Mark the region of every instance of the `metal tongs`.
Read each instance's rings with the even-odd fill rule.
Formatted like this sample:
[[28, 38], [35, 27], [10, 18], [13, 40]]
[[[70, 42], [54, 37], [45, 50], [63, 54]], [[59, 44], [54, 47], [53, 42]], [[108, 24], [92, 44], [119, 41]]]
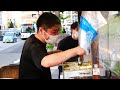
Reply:
[[80, 56], [78, 59], [78, 65], [80, 65], [81, 66], [83, 62], [83, 56]]

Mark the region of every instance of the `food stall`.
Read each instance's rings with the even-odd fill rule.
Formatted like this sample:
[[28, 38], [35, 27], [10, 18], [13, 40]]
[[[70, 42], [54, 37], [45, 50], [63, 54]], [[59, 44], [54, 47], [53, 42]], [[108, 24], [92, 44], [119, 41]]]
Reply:
[[[87, 58], [87, 60], [84, 60], [82, 64], [79, 64], [79, 59], [81, 58], [78, 58], [78, 63], [77, 61], [73, 62], [64, 62], [62, 66], [63, 66], [63, 78], [66, 79], [93, 79], [94, 78], [93, 75], [93, 64], [92, 59]], [[106, 72], [105, 67], [104, 69], [101, 65], [99, 66], [100, 72], [100, 77], [103, 78], [104, 77], [105, 79], [106, 75]]]
[[66, 62], [63, 64], [63, 68], [64, 70], [63, 75], [64, 79], [82, 79], [83, 78], [84, 79], [92, 76], [92, 63], [90, 62], [85, 62], [81, 65], [78, 64], [78, 62]]
[[[97, 78], [98, 79], [120, 79], [120, 57], [119, 53], [120, 47], [119, 48], [120, 42], [119, 44], [120, 34], [119, 30], [120, 18], [120, 14], [116, 11], [95, 11], [95, 13], [90, 13], [90, 11], [84, 11], [82, 15], [88, 18], [85, 19], [89, 21], [90, 21], [90, 17], [92, 19], [91, 21], [92, 25], [91, 23], [89, 27], [89, 23], [84, 20], [84, 25], [81, 25], [81, 17], [79, 22], [81, 26], [79, 36], [80, 34], [79, 43], [80, 41], [79, 45], [85, 49], [87, 50], [86, 47], [88, 48], [89, 47], [89, 53], [86, 59], [86, 56], [84, 56], [83, 64], [79, 64], [79, 59], [80, 59], [79, 57], [78, 62], [64, 62], [62, 66], [63, 68], [63, 79], [97, 79], [96, 78], [94, 78], [94, 74], [94, 65], [97, 64], [97, 68], [99, 68], [99, 72], [96, 74], [95, 75], [100, 77]], [[83, 37], [84, 33], [81, 32], [82, 30], [83, 29], [91, 29], [91, 27], [93, 24], [93, 29], [95, 29], [97, 33], [95, 38], [93, 39], [91, 39], [92, 41], [88, 44], [87, 42], [85, 47], [81, 45], [82, 41], [85, 41], [88, 37], [90, 41], [90, 36], [95, 34], [93, 30], [92, 33], [94, 34], [89, 33], [83, 40], [81, 39]], [[87, 12], [89, 12], [87, 16], [85, 13]], [[94, 18], [97, 18], [95, 21]], [[115, 51], [116, 53], [113, 52]], [[100, 15], [101, 13], [101, 17]], [[103, 18], [103, 22], [102, 20]], [[86, 23], [86, 27], [85, 25]], [[81, 28], [82, 26], [82, 29]]]

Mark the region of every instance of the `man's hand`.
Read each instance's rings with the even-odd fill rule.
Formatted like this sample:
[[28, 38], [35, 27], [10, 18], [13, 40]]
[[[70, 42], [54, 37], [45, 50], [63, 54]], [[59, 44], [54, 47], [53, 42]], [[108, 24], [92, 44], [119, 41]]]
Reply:
[[76, 47], [77, 53], [77, 55], [83, 56], [81, 55], [86, 55], [86, 51], [82, 48], [79, 46]]

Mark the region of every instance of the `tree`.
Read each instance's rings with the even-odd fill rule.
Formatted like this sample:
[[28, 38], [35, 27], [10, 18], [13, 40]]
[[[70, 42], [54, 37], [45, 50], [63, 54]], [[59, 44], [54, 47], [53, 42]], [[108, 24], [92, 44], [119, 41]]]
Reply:
[[64, 18], [62, 13], [59, 18], [60, 18], [61, 22], [64, 23], [64, 20], [70, 18], [70, 16], [69, 15], [65, 17]]
[[[61, 14], [60, 14], [59, 18], [61, 21], [61, 23], [64, 23], [64, 20], [70, 18], [70, 15], [69, 15], [65, 17], [63, 15], [64, 11], [60, 11], [63, 13]], [[62, 33], [66, 33], [65, 28], [61, 26], [60, 32]]]
[[8, 20], [8, 28], [14, 28], [13, 22], [10, 20], [12, 19]]

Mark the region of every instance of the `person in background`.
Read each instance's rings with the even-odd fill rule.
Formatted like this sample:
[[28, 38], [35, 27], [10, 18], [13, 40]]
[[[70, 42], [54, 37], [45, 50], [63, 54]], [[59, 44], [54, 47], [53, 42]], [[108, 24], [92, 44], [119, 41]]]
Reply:
[[[71, 35], [66, 37], [59, 42], [58, 45], [57, 49], [60, 50], [64, 51], [69, 49], [74, 48], [78, 46], [78, 30], [79, 28], [77, 20], [76, 22], [74, 22], [72, 23], [70, 28], [71, 30]], [[78, 61], [78, 59], [79, 55], [78, 55], [74, 57], [72, 57], [65, 62], [68, 62]], [[60, 66], [58, 67], [59, 71], [59, 77], [60, 79], [60, 75], [63, 70], [62, 71], [62, 66]]]
[[[58, 65], [66, 61], [72, 57], [79, 55], [83, 55], [86, 54], [85, 50], [79, 46], [78, 46], [74, 48], [63, 51], [54, 52], [50, 54], [47, 52], [46, 47], [46, 43], [55, 43], [55, 38], [59, 35], [60, 31], [61, 23], [59, 19], [55, 14], [49, 12], [45, 12], [41, 15], [40, 15], [38, 19], [36, 25], [37, 23], [37, 29], [38, 29], [37, 33], [32, 35], [28, 38], [26, 40], [23, 47], [20, 60], [19, 69], [19, 79], [52, 79], [51, 75], [50, 68], [51, 67]], [[51, 41], [53, 42], [50, 42]]]

